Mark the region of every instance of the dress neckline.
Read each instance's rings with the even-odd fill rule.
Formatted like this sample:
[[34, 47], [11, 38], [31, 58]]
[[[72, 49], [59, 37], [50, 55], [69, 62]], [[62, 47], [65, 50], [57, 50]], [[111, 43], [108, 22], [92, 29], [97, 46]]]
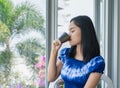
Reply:
[[79, 60], [75, 58], [71, 57], [70, 59], [71, 59], [77, 62], [85, 62], [83, 60]]
[[72, 58], [77, 61], [84, 62], [83, 60], [78, 60], [80, 59]]

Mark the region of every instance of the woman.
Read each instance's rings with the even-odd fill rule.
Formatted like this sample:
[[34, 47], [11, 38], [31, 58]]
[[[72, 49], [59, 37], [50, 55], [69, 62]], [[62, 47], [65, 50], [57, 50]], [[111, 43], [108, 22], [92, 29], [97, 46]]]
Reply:
[[[63, 48], [60, 52], [59, 56], [58, 56], [58, 52], [62, 44], [61, 43], [59, 40], [54, 40], [52, 46], [49, 62], [48, 69], [48, 81], [51, 82], [55, 81], [58, 77], [60, 74], [65, 83], [64, 86], [66, 88], [95, 88], [98, 83], [100, 78], [103, 73], [105, 67], [105, 63], [103, 58], [104, 57], [100, 56], [100, 48], [97, 39], [95, 31], [93, 24], [91, 20], [88, 16], [79, 16], [72, 18], [70, 22], [69, 29], [70, 41], [69, 42], [71, 46], [71, 48]], [[59, 59], [55, 59], [58, 57]]]

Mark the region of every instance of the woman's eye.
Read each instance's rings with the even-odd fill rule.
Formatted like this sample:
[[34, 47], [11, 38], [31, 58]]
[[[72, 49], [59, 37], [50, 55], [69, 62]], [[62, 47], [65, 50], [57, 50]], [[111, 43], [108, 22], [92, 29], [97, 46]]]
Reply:
[[73, 33], [74, 31], [75, 30], [70, 31]]

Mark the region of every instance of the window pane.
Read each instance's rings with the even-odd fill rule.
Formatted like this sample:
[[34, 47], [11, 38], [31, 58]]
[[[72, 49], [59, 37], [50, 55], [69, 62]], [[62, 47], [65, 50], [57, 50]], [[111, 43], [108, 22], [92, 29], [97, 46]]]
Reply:
[[[93, 6], [94, 8], [94, 3], [93, 5], [94, 0], [58, 0], [58, 38], [63, 32], [67, 31], [66, 32], [68, 31], [68, 27], [70, 22], [70, 19], [76, 16], [81, 15], [88, 15], [93, 21], [94, 19], [93, 14], [94, 16], [93, 12], [94, 12]], [[63, 45], [64, 46], [68, 45], [67, 44], [67, 43]]]
[[46, 37], [45, 34], [46, 14], [46, 0], [0, 0], [0, 10], [0, 88], [32, 88], [45, 87], [45, 41]]

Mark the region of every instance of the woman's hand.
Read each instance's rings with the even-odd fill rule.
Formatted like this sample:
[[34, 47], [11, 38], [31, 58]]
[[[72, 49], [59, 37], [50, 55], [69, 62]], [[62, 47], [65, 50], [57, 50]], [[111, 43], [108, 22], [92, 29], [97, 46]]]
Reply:
[[60, 48], [62, 44], [61, 44], [60, 40], [54, 40], [52, 44], [52, 50], [55, 50], [57, 52]]

